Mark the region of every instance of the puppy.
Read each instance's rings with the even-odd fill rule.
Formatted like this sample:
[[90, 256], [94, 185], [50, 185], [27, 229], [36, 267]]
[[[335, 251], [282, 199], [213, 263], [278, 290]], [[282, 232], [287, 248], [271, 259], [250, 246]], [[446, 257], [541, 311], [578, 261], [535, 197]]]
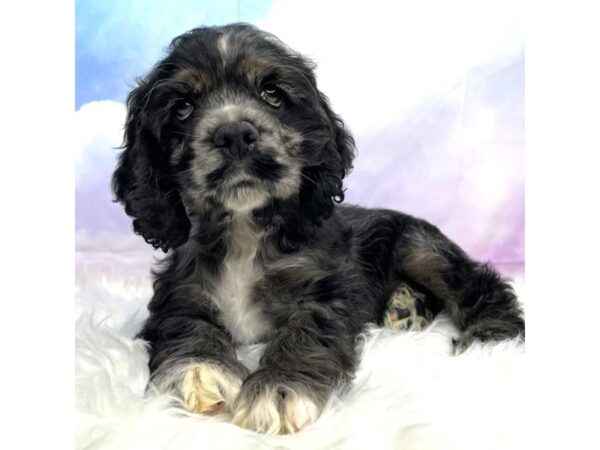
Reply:
[[[342, 180], [350, 170], [355, 151], [353, 138], [317, 87], [312, 64], [271, 35], [245, 24], [194, 29], [174, 39], [167, 54], [130, 94], [123, 148], [113, 179], [113, 191], [133, 221], [133, 229], [150, 244], [168, 253], [154, 273], [154, 294], [149, 306], [150, 315], [139, 335], [150, 343], [151, 383], [161, 391], [177, 393], [188, 411], [210, 414], [228, 411], [239, 426], [267, 433], [293, 433], [316, 419], [333, 389], [350, 383], [357, 364], [355, 339], [367, 323], [393, 322], [407, 315], [398, 315], [398, 293], [414, 292], [417, 303], [427, 297], [431, 312], [445, 308], [463, 333], [455, 343], [459, 351], [475, 340], [500, 340], [524, 335], [524, 319], [512, 289], [491, 267], [474, 261], [432, 224], [399, 212], [338, 205], [344, 198]], [[236, 358], [236, 344], [267, 343], [258, 370], [251, 374]]]

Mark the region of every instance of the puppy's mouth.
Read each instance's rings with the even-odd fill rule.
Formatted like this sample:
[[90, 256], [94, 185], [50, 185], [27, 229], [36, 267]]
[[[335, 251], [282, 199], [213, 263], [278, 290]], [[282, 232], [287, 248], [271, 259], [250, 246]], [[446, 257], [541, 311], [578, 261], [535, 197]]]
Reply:
[[267, 153], [254, 152], [241, 160], [227, 160], [219, 170], [221, 177], [221, 188], [230, 189], [244, 187], [244, 188], [264, 186], [265, 184], [276, 183], [284, 176], [287, 171], [285, 165], [277, 161], [274, 157]]
[[223, 182], [223, 190], [231, 190], [247, 188], [254, 188], [258, 187], [262, 184], [261, 180], [249, 173], [243, 169], [238, 171]]
[[239, 211], [246, 211], [254, 209], [262, 205], [266, 201], [269, 196], [269, 191], [263, 180], [243, 170], [240, 170], [224, 179], [218, 190], [218, 196], [225, 206], [229, 209]]
[[237, 188], [245, 188], [254, 187], [258, 184], [258, 180], [243, 179], [242, 180], [234, 181], [231, 183], [230, 188], [236, 189]]

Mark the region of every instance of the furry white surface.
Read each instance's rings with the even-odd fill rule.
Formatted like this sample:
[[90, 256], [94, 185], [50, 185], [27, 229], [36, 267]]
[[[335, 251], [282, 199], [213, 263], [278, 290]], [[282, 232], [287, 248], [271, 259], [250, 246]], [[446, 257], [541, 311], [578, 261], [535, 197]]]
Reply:
[[[318, 421], [295, 435], [267, 436], [238, 428], [228, 422], [229, 416], [206, 417], [186, 414], [172, 405], [172, 399], [164, 395], [144, 394], [148, 378], [147, 355], [144, 343], [133, 338], [147, 314], [145, 307], [152, 291], [149, 282], [105, 278], [97, 280], [88, 279], [79, 286], [77, 294], [76, 353], [76, 376], [77, 448], [82, 449], [258, 449], [266, 448], [311, 450], [322, 449], [448, 449], [475, 450], [524, 448], [525, 425], [524, 398], [524, 348], [515, 342], [505, 342], [492, 345], [475, 345], [459, 356], [451, 356], [451, 338], [457, 332], [445, 317], [440, 317], [426, 331], [394, 333], [374, 327], [363, 335], [361, 363], [352, 387], [348, 392], [331, 399]], [[239, 358], [252, 369], [256, 365], [263, 347], [255, 345], [240, 349]]]

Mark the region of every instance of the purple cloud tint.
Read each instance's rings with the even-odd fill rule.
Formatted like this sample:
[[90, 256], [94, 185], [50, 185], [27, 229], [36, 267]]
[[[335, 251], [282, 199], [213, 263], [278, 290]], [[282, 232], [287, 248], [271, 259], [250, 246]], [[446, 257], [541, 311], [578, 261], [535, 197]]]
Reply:
[[523, 154], [524, 138], [523, 107], [524, 101], [523, 60], [522, 56], [478, 67], [469, 72], [462, 83], [444, 95], [429, 99], [412, 112], [409, 119], [396, 123], [374, 133], [357, 136], [359, 155], [355, 163], [355, 169], [347, 181], [347, 201], [368, 206], [396, 209], [425, 218], [434, 223], [476, 258], [500, 262], [524, 262], [524, 169]]

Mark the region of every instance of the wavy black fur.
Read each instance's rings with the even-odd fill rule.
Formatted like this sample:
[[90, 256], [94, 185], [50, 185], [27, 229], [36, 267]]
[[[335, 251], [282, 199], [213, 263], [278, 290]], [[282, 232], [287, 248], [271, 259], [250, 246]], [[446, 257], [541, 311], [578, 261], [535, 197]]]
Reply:
[[[524, 336], [523, 315], [510, 285], [489, 266], [474, 261], [430, 223], [398, 212], [334, 205], [344, 199], [342, 180], [351, 168], [355, 151], [353, 138], [318, 90], [311, 63], [271, 36], [248, 25], [238, 24], [224, 27], [195, 29], [173, 40], [168, 53], [129, 95], [124, 147], [112, 182], [116, 196], [133, 220], [134, 230], [151, 244], [169, 252], [156, 272], [150, 315], [140, 335], [151, 344], [150, 368], [155, 381], [182, 361], [212, 361], [245, 380], [234, 409], [260, 400], [262, 386], [285, 385], [302, 392], [321, 406], [336, 385], [350, 381], [356, 365], [355, 338], [368, 322], [381, 323], [389, 297], [400, 282], [406, 282], [444, 305], [464, 334], [456, 343], [459, 350], [474, 341]], [[231, 120], [247, 121], [260, 129], [260, 138], [241, 162], [211, 144], [211, 132]], [[258, 341], [268, 343], [258, 371], [250, 375], [235, 359], [235, 344]], [[281, 106], [273, 108], [263, 101], [265, 83], [280, 88]], [[251, 178], [248, 189], [230, 186], [240, 172]], [[191, 116], [183, 121], [176, 117], [185, 102], [194, 107]], [[246, 211], [243, 199], [257, 203]], [[251, 282], [240, 281], [247, 274]]]

